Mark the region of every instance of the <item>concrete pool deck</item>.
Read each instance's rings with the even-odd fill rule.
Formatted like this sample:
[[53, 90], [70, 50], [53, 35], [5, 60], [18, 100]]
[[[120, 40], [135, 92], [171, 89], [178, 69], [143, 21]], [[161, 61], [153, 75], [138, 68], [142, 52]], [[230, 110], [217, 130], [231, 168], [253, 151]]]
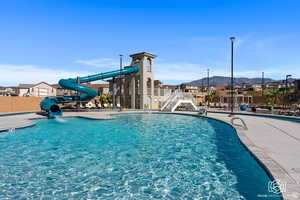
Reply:
[[[284, 199], [295, 200], [300, 198], [300, 123], [291, 122], [277, 119], [245, 115], [236, 115], [244, 120], [247, 126], [247, 130], [246, 130], [240, 126], [234, 126], [236, 129], [239, 137], [242, 142], [266, 168], [267, 171], [277, 180], [286, 185], [286, 191], [282, 192]], [[12, 130], [29, 126], [34, 126], [35, 122], [29, 119], [46, 118], [46, 117], [33, 113], [27, 114], [0, 116], [0, 131]], [[63, 117], [79, 117], [93, 119], [112, 119], [112, 114], [128, 113], [145, 112], [143, 111], [124, 111], [120, 112], [116, 111], [108, 111], [106, 112], [65, 112]], [[208, 117], [223, 121], [227, 123], [231, 124], [231, 117], [228, 117], [228, 114], [216, 113], [208, 113]], [[183, 114], [198, 115], [194, 112], [174, 112]]]
[[[284, 185], [286, 185], [286, 190], [282, 192], [284, 199], [295, 200], [300, 198], [300, 123], [293, 122], [270, 118], [266, 118], [255, 116], [237, 115], [235, 116], [243, 119], [247, 126], [247, 130], [239, 126], [234, 126], [241, 141], [255, 156], [265, 167], [268, 172], [277, 180]], [[208, 117], [214, 118], [231, 124], [231, 117], [228, 117], [228, 114], [213, 113], [209, 113]]]

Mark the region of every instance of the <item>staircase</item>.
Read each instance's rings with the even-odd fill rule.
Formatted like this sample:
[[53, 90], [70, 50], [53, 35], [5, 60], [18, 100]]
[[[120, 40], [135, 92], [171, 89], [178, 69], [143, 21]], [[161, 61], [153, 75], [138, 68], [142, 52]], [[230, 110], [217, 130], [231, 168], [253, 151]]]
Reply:
[[196, 104], [194, 101], [193, 95], [190, 93], [184, 93], [180, 91], [175, 91], [175, 92], [171, 94], [164, 104], [161, 109], [161, 111], [172, 112], [174, 112], [179, 105], [187, 105], [185, 106], [189, 109], [187, 110], [197, 110]]

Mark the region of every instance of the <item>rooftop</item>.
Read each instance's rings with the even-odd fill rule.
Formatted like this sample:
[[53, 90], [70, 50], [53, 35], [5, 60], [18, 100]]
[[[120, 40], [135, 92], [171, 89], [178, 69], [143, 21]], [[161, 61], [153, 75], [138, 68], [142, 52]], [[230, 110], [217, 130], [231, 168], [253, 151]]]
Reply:
[[131, 54], [130, 57], [147, 56], [153, 58], [158, 57], [156, 55], [145, 52], [138, 52], [140, 53]]

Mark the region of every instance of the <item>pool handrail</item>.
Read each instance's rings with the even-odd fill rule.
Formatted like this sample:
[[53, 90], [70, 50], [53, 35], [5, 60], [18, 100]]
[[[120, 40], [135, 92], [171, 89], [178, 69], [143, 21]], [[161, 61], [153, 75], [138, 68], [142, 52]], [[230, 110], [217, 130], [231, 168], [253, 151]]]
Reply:
[[248, 130], [248, 128], [245, 122], [242, 118], [238, 117], [232, 117], [231, 119], [231, 123], [232, 125], [241, 127], [243, 127], [239, 124], [234, 123], [235, 120], [240, 120], [242, 123], [244, 129], [247, 130]]

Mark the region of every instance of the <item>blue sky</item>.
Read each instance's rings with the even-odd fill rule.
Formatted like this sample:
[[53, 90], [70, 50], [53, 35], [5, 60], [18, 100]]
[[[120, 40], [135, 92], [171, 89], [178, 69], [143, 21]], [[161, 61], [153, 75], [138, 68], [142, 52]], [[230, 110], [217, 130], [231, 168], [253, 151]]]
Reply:
[[144, 1], [86, 0], [2, 0], [0, 8], [0, 85], [15, 85], [21, 83], [35, 83], [43, 80], [54, 84], [61, 78], [72, 77], [108, 71], [118, 68], [118, 57], [120, 53], [125, 55], [125, 63], [129, 64], [130, 60], [128, 55], [136, 52], [145, 51], [158, 55], [155, 65], [156, 78], [168, 84], [175, 84], [200, 78], [206, 75], [206, 69], [210, 67], [211, 75], [230, 75], [230, 43], [228, 37], [233, 35], [237, 37], [236, 48], [235, 77], [260, 77], [263, 70], [269, 78], [281, 79], [288, 73], [300, 78], [300, 11], [300, 1], [284, 0], [230, 0], [194, 0], [177, 1], [161, 0]]

